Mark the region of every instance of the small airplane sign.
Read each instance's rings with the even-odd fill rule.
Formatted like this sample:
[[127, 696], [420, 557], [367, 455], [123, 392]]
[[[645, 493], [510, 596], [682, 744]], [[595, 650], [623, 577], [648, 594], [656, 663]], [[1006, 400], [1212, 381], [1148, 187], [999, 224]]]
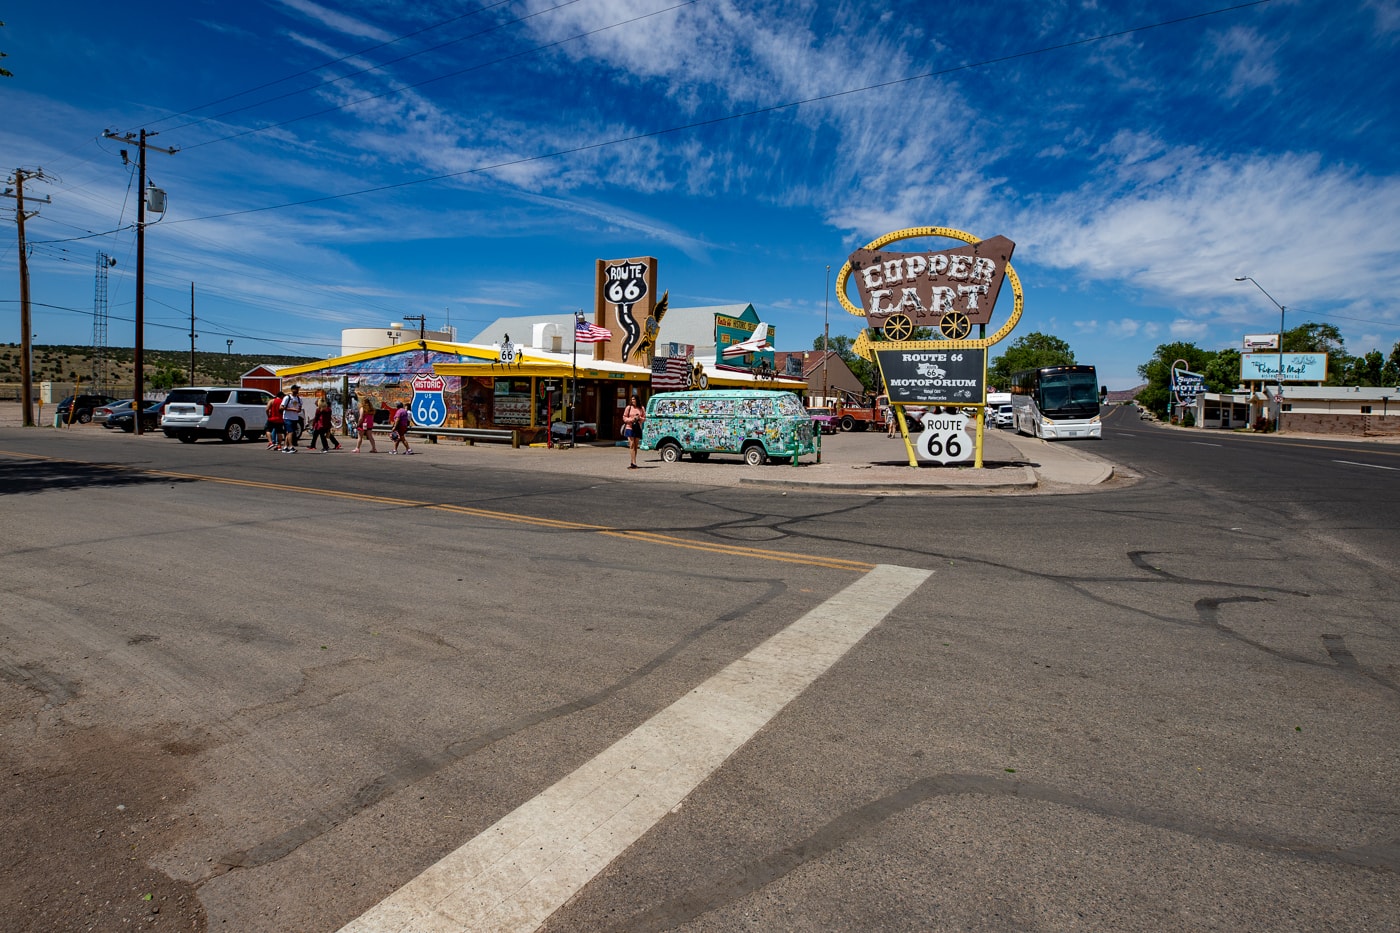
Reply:
[[775, 348], [768, 341], [769, 324], [760, 323], [752, 336], [745, 340], [731, 345], [723, 349], [721, 357], [728, 358], [738, 357], [751, 353], [771, 351]]

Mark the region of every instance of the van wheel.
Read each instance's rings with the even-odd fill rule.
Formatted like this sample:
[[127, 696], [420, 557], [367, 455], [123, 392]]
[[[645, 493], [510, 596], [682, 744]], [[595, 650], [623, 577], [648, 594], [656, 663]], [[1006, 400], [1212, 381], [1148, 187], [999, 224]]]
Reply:
[[666, 442], [659, 446], [658, 450], [661, 460], [666, 463], [677, 463], [681, 458], [681, 448], [673, 442]]
[[244, 435], [244, 426], [242, 422], [237, 420], [231, 420], [226, 427], [222, 439], [224, 442], [235, 443], [243, 439]]
[[743, 450], [743, 456], [746, 463], [751, 466], [756, 466], [763, 465], [768, 459], [765, 449], [760, 444], [752, 444]]
[[198, 436], [191, 432], [181, 432], [178, 436], [178, 438], [182, 443], [191, 444], [195, 443]]

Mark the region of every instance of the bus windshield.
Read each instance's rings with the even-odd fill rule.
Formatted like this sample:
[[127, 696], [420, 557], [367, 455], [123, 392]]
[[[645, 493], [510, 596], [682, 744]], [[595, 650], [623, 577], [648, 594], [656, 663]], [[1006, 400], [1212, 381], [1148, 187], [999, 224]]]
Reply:
[[1040, 379], [1038, 405], [1044, 415], [1051, 417], [1060, 414], [1066, 416], [1091, 417], [1099, 411], [1097, 378], [1093, 370], [1076, 372], [1046, 373]]

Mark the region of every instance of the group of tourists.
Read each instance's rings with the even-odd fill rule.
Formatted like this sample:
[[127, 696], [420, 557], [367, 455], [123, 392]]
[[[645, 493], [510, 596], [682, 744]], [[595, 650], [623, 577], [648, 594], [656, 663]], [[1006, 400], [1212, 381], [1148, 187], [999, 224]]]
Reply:
[[[287, 453], [297, 453], [299, 442], [308, 421], [299, 386], [293, 385], [286, 395], [276, 395], [268, 402], [266, 429], [268, 440], [267, 449]], [[318, 439], [323, 453], [342, 450], [341, 445], [333, 433], [332, 409], [328, 400], [323, 396], [317, 400], [309, 421], [312, 436], [306, 448], [314, 453]], [[369, 398], [361, 398], [355, 422], [358, 437], [353, 453], [359, 453], [367, 439], [370, 453], [378, 453], [375, 435], [376, 410]], [[389, 417], [390, 439], [394, 444], [389, 453], [410, 455], [414, 453], [408, 441], [408, 430], [412, 424], [410, 413], [400, 401]]]

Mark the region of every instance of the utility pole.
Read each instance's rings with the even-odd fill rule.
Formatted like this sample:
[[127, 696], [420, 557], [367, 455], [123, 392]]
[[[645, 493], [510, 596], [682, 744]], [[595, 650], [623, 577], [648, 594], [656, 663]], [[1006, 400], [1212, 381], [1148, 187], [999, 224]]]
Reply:
[[189, 335], [191, 340], [190, 355], [189, 378], [189, 386], [195, 386], [195, 342], [197, 335], [195, 332], [195, 285], [192, 281], [190, 293], [190, 316], [191, 322]]
[[[31, 171], [17, 167], [12, 177], [15, 189], [5, 189], [4, 196], [12, 198], [16, 201], [16, 212], [20, 290], [22, 349], [21, 367], [23, 426], [34, 427], [32, 389], [32, 344], [29, 281], [25, 232], [25, 222], [28, 217], [35, 216], [36, 212], [25, 214], [23, 184], [26, 178], [45, 178], [41, 168]], [[47, 196], [37, 200], [43, 203], [51, 203], [51, 199]]]
[[407, 321], [418, 321], [420, 325], [420, 342], [425, 341], [426, 319], [426, 315], [406, 315], [404, 319]]
[[830, 286], [830, 267], [829, 263], [826, 267], [826, 283], [824, 287], [825, 302], [824, 310], [823, 361], [823, 391], [821, 405], [828, 406], [829, 382], [828, 366], [829, 356], [829, 308]]
[[134, 358], [135, 380], [133, 395], [139, 416], [134, 419], [134, 431], [138, 436], [144, 433], [139, 411], [144, 400], [144, 237], [146, 223], [147, 191], [146, 152], [148, 148], [173, 155], [177, 150], [173, 148], [167, 149], [148, 145], [147, 138], [156, 135], [143, 128], [136, 134], [119, 135], [110, 130], [104, 130], [103, 137], [139, 146], [139, 183], [140, 195], [138, 200], [136, 286]]

